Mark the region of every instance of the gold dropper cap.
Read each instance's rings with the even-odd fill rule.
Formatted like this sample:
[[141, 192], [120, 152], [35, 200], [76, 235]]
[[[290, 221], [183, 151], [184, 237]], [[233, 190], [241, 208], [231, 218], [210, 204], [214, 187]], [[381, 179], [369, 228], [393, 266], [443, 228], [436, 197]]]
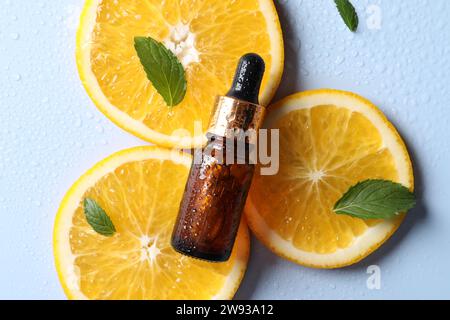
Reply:
[[257, 131], [262, 125], [266, 110], [263, 106], [249, 102], [226, 96], [218, 96], [216, 99], [215, 110], [211, 119], [208, 131], [211, 134], [224, 137], [231, 133], [235, 132], [237, 130], [242, 130], [244, 131], [253, 130]]

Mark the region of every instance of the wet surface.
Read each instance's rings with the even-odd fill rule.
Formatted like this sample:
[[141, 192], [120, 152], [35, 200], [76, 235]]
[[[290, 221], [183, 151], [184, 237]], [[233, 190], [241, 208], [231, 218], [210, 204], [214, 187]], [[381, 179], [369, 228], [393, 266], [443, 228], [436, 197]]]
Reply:
[[[352, 0], [360, 16], [360, 28], [356, 34], [349, 32], [339, 17], [332, 0], [285, 0], [276, 2], [285, 36], [286, 54], [286, 70], [277, 98], [305, 89], [329, 87], [354, 91], [367, 97], [380, 107], [397, 127], [407, 143], [414, 162], [419, 205], [411, 212], [397, 234], [377, 252], [356, 266], [337, 271], [321, 271], [304, 268], [278, 258], [254, 240], [250, 265], [236, 298], [354, 299], [368, 298], [450, 298], [448, 287], [450, 262], [450, 217], [448, 213], [450, 144], [448, 125], [450, 117], [450, 74], [450, 26], [447, 22], [450, 10], [447, 0], [395, 0]], [[0, 273], [0, 298], [65, 298], [53, 265], [51, 238], [55, 213], [65, 192], [78, 177], [95, 163], [115, 151], [145, 143], [118, 128], [96, 110], [79, 81], [74, 58], [75, 32], [84, 0], [30, 1], [24, 6], [23, 1], [3, 0], [0, 10], [0, 144], [0, 254], [3, 267]], [[381, 290], [369, 290], [366, 285], [369, 265], [379, 265], [381, 272]]]

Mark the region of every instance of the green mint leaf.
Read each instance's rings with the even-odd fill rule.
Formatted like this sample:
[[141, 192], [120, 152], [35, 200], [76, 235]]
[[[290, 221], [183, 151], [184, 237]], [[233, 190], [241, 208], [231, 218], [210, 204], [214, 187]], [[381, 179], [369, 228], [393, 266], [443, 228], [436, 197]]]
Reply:
[[149, 37], [135, 37], [134, 40], [135, 49], [147, 75], [148, 78], [157, 91], [164, 99], [168, 106], [176, 106], [182, 101], [186, 93], [187, 85], [184, 68], [176, 56], [161, 43]]
[[385, 180], [367, 180], [357, 184], [349, 189], [335, 205], [333, 209], [335, 213], [348, 215], [363, 219], [390, 219], [415, 207], [416, 201], [414, 194], [407, 188], [400, 184]]
[[335, 0], [335, 3], [340, 14], [343, 20], [349, 29], [353, 32], [357, 30], [359, 22], [358, 16], [354, 7], [349, 0]]
[[84, 211], [87, 221], [92, 228], [98, 233], [104, 236], [108, 237], [113, 236], [116, 230], [110, 218], [106, 213], [99, 205], [95, 200], [88, 198], [84, 199]]

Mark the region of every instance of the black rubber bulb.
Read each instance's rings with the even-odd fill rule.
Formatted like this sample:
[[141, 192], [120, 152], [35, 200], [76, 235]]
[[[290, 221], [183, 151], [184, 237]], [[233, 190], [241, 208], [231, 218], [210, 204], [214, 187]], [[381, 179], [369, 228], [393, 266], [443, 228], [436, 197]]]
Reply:
[[249, 53], [242, 56], [238, 64], [231, 89], [226, 95], [233, 98], [257, 104], [259, 103], [258, 98], [261, 84], [265, 70], [265, 64], [263, 59], [258, 55], [254, 53]]

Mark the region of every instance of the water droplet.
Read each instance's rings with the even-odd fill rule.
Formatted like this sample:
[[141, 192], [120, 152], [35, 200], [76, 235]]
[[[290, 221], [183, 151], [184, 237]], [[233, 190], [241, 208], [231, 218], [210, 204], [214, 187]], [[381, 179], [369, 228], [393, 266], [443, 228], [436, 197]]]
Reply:
[[345, 60], [346, 59], [342, 56], [338, 56], [335, 61], [337, 65], [341, 65]]
[[75, 127], [80, 128], [82, 125], [82, 120], [79, 118], [77, 118], [74, 123]]

